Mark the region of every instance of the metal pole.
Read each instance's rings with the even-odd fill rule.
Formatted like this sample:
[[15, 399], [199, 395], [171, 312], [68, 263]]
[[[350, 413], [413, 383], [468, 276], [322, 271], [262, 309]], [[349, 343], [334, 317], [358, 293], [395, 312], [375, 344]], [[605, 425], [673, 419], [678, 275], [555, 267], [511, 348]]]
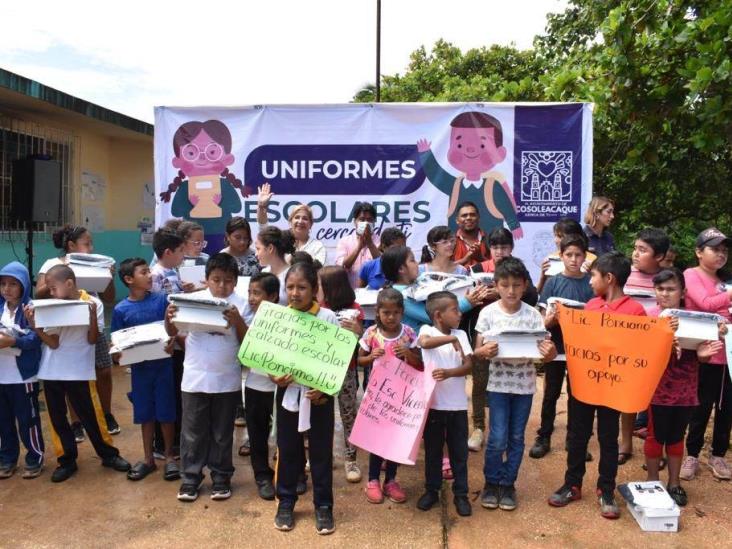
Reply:
[[377, 0], [377, 10], [376, 33], [376, 74], [375, 97], [375, 102], [380, 102], [380, 66], [381, 44], [381, 0]]

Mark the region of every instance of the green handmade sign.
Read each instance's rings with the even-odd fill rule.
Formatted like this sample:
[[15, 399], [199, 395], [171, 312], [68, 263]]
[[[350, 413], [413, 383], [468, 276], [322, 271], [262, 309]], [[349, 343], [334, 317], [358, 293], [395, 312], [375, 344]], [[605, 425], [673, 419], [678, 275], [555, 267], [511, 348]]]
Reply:
[[257, 369], [277, 377], [291, 374], [296, 382], [334, 396], [340, 390], [358, 339], [355, 334], [336, 325], [321, 320], [310, 314], [268, 302], [262, 302], [244, 339], [239, 351], [238, 358], [244, 366]]

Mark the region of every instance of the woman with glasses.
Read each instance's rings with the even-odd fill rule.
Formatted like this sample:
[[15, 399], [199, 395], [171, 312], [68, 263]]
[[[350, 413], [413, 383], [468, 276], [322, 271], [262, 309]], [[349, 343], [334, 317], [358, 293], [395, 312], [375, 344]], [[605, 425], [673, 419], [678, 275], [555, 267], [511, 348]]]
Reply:
[[419, 270], [420, 274], [427, 272], [438, 272], [452, 274], [466, 275], [470, 273], [467, 268], [453, 260], [453, 257], [456, 244], [456, 240], [455, 236], [447, 226], [438, 226], [431, 228], [427, 235], [427, 244], [423, 246]]
[[608, 252], [615, 250], [614, 238], [608, 229], [614, 219], [614, 203], [607, 197], [597, 196], [592, 198], [584, 217], [585, 226], [584, 230], [589, 242], [589, 246], [588, 250], [598, 256], [598, 257]]

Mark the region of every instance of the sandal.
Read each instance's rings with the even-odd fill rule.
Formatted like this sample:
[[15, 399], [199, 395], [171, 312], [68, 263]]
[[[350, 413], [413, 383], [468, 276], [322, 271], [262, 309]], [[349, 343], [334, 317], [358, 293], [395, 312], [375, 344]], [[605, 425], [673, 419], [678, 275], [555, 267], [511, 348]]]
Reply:
[[631, 459], [633, 454], [630, 452], [619, 452], [618, 457], [618, 465], [622, 465], [624, 464]]
[[138, 481], [143, 479], [158, 468], [155, 464], [151, 465], [141, 461], [135, 464], [127, 473], [127, 479], [134, 481]]
[[165, 464], [163, 478], [167, 481], [172, 481], [180, 479], [180, 471], [178, 465], [174, 460]]
[[250, 446], [248, 442], [246, 442], [239, 447], [238, 451], [238, 455], [241, 456], [248, 456], [251, 454], [251, 450]]

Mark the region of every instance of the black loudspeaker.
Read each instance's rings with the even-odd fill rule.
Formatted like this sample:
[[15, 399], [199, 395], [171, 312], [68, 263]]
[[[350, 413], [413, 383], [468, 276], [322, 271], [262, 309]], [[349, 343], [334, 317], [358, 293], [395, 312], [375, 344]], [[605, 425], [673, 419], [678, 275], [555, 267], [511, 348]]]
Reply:
[[38, 222], [59, 223], [61, 219], [61, 164], [55, 161], [29, 158], [13, 162], [11, 215], [14, 220], [29, 222]]

